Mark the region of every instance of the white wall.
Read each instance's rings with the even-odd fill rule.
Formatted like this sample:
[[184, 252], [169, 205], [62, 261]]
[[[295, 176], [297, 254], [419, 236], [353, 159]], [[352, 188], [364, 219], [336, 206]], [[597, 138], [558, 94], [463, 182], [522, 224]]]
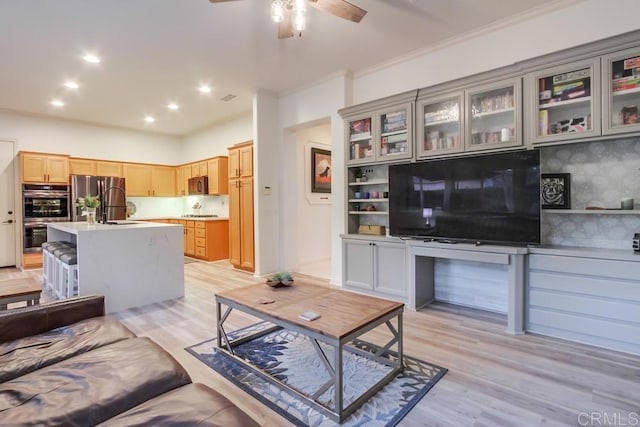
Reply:
[[0, 112], [0, 137], [16, 142], [16, 151], [34, 151], [110, 160], [165, 164], [174, 165], [180, 153], [180, 139], [175, 137], [83, 124], [74, 122], [20, 115], [12, 113]]
[[191, 135], [185, 136], [182, 140], [182, 144], [179, 163], [187, 163], [207, 158], [221, 155], [225, 156], [228, 155], [227, 148], [232, 145], [253, 139], [253, 121], [252, 112], [248, 114], [229, 121], [225, 123], [197, 132]]
[[[340, 235], [345, 229], [344, 146], [344, 124], [337, 111], [347, 104], [347, 98], [351, 81], [347, 76], [338, 76], [307, 88], [279, 98], [280, 136], [281, 157], [279, 161], [284, 165], [291, 164], [295, 165], [295, 151], [286, 149], [296, 143], [296, 130], [328, 121], [330, 125], [330, 140], [332, 152], [332, 181], [331, 228], [325, 232], [330, 233], [332, 258], [331, 269], [331, 283], [341, 283], [341, 246]], [[291, 227], [297, 220], [296, 210], [286, 208], [296, 203], [296, 193], [294, 184], [297, 177], [297, 170], [294, 168], [280, 167], [280, 181], [283, 188], [280, 200], [281, 206], [280, 224], [281, 236], [272, 236], [273, 238], [280, 237], [282, 242], [281, 257], [281, 265], [292, 265], [291, 247], [296, 245], [297, 234], [308, 232], [300, 227]]]
[[331, 215], [331, 203], [332, 195], [324, 193], [311, 193], [311, 175], [313, 166], [311, 162], [311, 147], [331, 150], [331, 126], [327, 119], [323, 124], [301, 128], [295, 132], [295, 141], [285, 144], [285, 150], [295, 152], [296, 179], [289, 183], [289, 188], [294, 187], [295, 201], [291, 208], [296, 210], [295, 223], [287, 223], [286, 228], [292, 232], [292, 238], [295, 243], [284, 248], [285, 257], [283, 261], [285, 268], [294, 270], [301, 273], [314, 275], [330, 279], [331, 275]]
[[500, 67], [524, 60], [631, 31], [640, 29], [640, 2], [636, 0], [619, 0], [613, 1], [587, 0], [568, 7], [559, 9], [544, 15], [536, 16], [525, 22], [518, 22], [458, 43], [448, 44], [442, 48], [426, 52], [413, 58], [386, 68], [356, 75], [354, 79], [353, 102], [357, 104], [414, 89], [426, 87]]

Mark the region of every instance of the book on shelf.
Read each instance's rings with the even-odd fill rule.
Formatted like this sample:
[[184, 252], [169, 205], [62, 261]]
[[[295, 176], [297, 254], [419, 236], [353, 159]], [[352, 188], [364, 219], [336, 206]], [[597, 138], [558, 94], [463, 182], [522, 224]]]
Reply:
[[366, 134], [371, 132], [371, 119], [369, 118], [357, 120], [350, 122], [350, 133], [352, 136], [358, 134]]
[[405, 142], [407, 141], [407, 137], [406, 133], [402, 133], [400, 134], [390, 135], [382, 137], [381, 143], [382, 142], [383, 144], [392, 143]]
[[369, 132], [362, 132], [358, 133], [352, 133], [350, 136], [350, 140], [361, 140], [371, 138], [371, 133]]
[[544, 136], [548, 135], [549, 124], [548, 111], [543, 109], [539, 111], [539, 134], [540, 136]]

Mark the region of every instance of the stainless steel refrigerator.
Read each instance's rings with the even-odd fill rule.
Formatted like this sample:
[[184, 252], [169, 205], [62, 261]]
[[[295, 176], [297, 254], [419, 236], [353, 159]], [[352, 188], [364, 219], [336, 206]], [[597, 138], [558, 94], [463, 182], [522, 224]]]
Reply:
[[116, 177], [87, 176], [81, 175], [71, 175], [71, 201], [73, 209], [71, 209], [71, 221], [85, 221], [87, 217], [82, 215], [82, 209], [75, 207], [75, 203], [78, 198], [89, 195], [98, 197], [101, 203], [96, 212], [96, 216], [97, 220], [101, 221], [106, 218], [107, 221], [116, 220], [123, 220], [127, 218], [127, 212], [125, 186], [125, 179]]

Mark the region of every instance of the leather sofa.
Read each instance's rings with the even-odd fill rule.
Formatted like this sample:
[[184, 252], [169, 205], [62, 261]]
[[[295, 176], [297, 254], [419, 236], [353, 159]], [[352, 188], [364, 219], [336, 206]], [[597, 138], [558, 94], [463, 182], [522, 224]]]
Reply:
[[75, 298], [19, 309], [0, 311], [0, 425], [75, 425], [84, 426], [101, 424], [112, 426], [153, 425], [248, 426], [257, 425], [252, 419], [218, 392], [202, 384], [193, 384], [185, 369], [167, 352], [148, 338], [137, 337], [120, 323], [104, 316], [104, 299], [101, 295]]

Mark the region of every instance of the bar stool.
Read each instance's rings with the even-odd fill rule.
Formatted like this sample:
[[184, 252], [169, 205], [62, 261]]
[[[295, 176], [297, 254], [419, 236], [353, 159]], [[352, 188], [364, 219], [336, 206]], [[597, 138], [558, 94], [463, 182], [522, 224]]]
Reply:
[[48, 290], [53, 290], [54, 277], [55, 259], [53, 252], [56, 249], [64, 247], [71, 247], [72, 244], [70, 242], [60, 241], [54, 242], [46, 242], [42, 244], [43, 256], [43, 271], [42, 273], [43, 283]]
[[53, 282], [52, 289], [57, 298], [62, 299], [66, 298], [65, 291], [66, 293], [66, 289], [63, 289], [62, 276], [62, 263], [60, 259], [61, 256], [67, 254], [77, 254], [75, 247], [64, 246], [58, 248], [53, 251], [54, 262], [54, 266], [51, 278]]
[[79, 291], [77, 257], [77, 251], [62, 253], [59, 258], [60, 266], [60, 275], [59, 279], [61, 292], [64, 298], [68, 298], [79, 295]]

